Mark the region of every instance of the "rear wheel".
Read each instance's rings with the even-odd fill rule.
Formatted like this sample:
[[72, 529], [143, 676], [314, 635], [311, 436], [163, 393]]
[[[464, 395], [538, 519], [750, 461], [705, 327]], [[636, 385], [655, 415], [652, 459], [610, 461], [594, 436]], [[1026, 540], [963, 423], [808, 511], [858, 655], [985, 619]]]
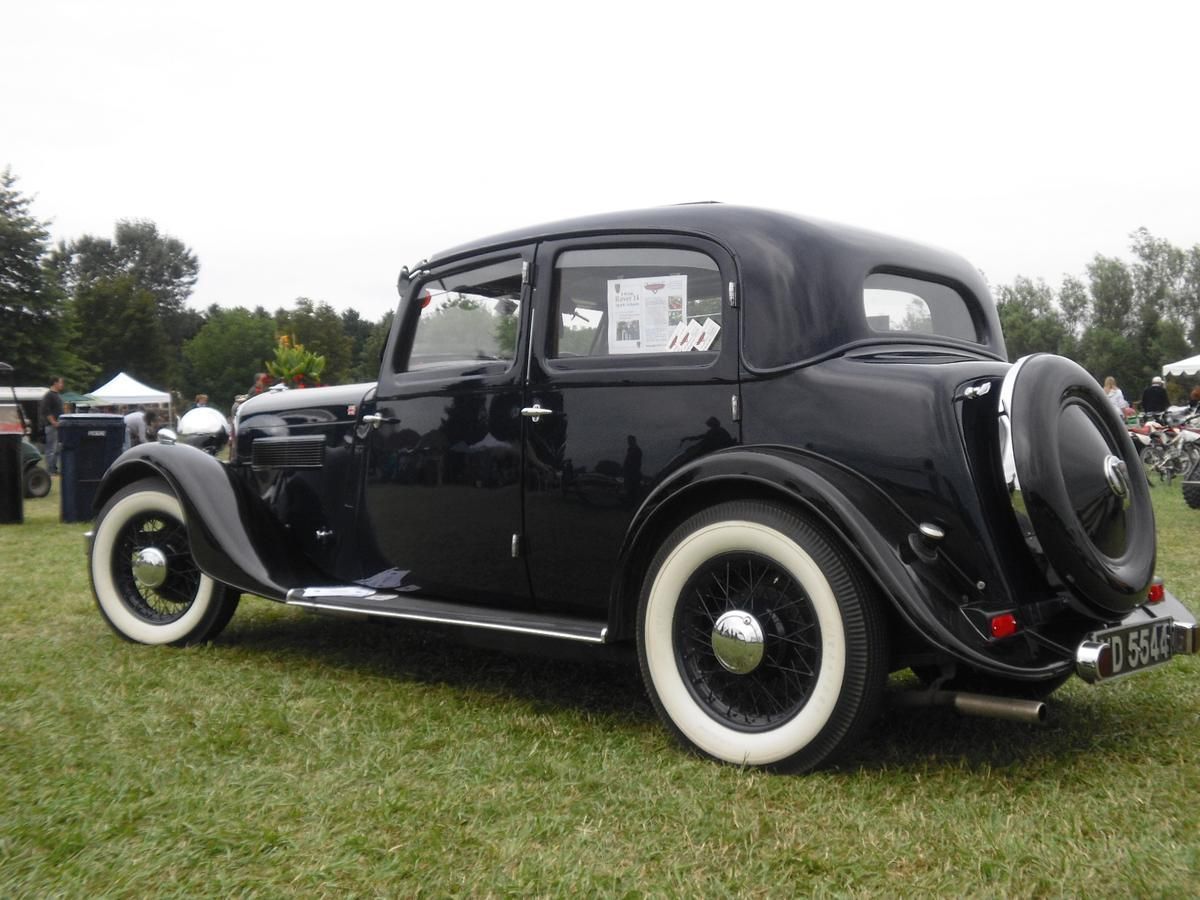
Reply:
[[105, 505], [97, 520], [89, 561], [90, 574], [98, 608], [112, 629], [126, 640], [148, 644], [190, 645], [211, 639], [226, 626], [237, 607], [239, 594], [203, 574], [192, 559], [181, 504], [162, 481], [152, 478], [139, 481], [120, 490]]
[[1200, 464], [1194, 464], [1186, 476], [1182, 486], [1182, 492], [1185, 500], [1190, 508], [1200, 508]]
[[1148, 483], [1152, 486], [1161, 480], [1161, 474], [1158, 462], [1158, 457], [1161, 451], [1157, 451], [1154, 446], [1147, 446], [1141, 449], [1139, 455]]
[[740, 501], [722, 504], [691, 517], [669, 537], [649, 569], [638, 607], [638, 647], [640, 666], [651, 700], [666, 724], [684, 744], [702, 754], [729, 763], [798, 771], [827, 762], [855, 740], [878, 711], [887, 673], [887, 637], [875, 591], [852, 559], [815, 524], [784, 507], [764, 502]]
[[27, 469], [24, 476], [24, 493], [27, 498], [41, 498], [47, 496], [51, 489], [51, 477], [45, 469], [35, 464]]

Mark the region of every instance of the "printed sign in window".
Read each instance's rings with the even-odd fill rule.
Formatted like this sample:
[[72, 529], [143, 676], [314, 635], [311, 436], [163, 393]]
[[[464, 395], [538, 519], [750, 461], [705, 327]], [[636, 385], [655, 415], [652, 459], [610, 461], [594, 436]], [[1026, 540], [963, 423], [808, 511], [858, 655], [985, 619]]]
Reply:
[[608, 303], [608, 326], [609, 352], [615, 354], [654, 353], [668, 352], [676, 327], [686, 321], [687, 305], [687, 275], [682, 275], [611, 279], [607, 281]]

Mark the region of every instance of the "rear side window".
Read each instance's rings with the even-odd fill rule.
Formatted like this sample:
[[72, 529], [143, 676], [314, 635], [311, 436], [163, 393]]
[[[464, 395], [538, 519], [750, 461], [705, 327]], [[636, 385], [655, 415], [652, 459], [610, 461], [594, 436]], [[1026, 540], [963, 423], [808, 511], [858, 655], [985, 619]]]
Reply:
[[978, 331], [965, 298], [957, 291], [947, 285], [906, 276], [882, 273], [876, 273], [867, 277], [864, 284], [863, 297], [864, 310], [869, 327], [877, 333], [929, 334], [975, 342], [979, 341]]
[[677, 248], [630, 247], [571, 250], [558, 254], [554, 269], [554, 294], [557, 312], [548, 354], [553, 358], [592, 357], [623, 357], [662, 354], [687, 354], [709, 358], [720, 349], [723, 329], [723, 291], [718, 263], [702, 252]]

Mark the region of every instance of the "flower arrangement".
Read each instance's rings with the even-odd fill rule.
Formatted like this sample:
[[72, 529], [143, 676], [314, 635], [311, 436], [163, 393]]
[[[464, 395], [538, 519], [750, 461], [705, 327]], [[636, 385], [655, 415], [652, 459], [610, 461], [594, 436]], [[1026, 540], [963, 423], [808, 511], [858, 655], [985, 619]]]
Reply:
[[264, 363], [271, 375], [290, 388], [303, 388], [321, 386], [321, 376], [326, 364], [326, 358], [322, 355], [306, 350], [302, 344], [295, 340], [295, 336], [281, 335], [275, 349], [275, 358]]

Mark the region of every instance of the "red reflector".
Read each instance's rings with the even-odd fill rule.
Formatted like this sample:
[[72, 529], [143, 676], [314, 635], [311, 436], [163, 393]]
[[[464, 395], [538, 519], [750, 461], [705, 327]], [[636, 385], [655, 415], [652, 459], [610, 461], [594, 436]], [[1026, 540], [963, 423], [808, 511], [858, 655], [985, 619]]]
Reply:
[[1113, 673], [1113, 664], [1111, 645], [1106, 644], [1101, 649], [1097, 663], [1097, 670], [1102, 678], [1109, 678]]
[[1014, 615], [1010, 613], [1005, 613], [992, 618], [990, 622], [992, 636], [995, 638], [1003, 638], [1008, 637], [1016, 633], [1019, 627], [1016, 619]]
[[1153, 580], [1148, 590], [1147, 599], [1148, 603], [1157, 603], [1162, 602], [1165, 598], [1165, 587], [1162, 578], [1156, 576]]

